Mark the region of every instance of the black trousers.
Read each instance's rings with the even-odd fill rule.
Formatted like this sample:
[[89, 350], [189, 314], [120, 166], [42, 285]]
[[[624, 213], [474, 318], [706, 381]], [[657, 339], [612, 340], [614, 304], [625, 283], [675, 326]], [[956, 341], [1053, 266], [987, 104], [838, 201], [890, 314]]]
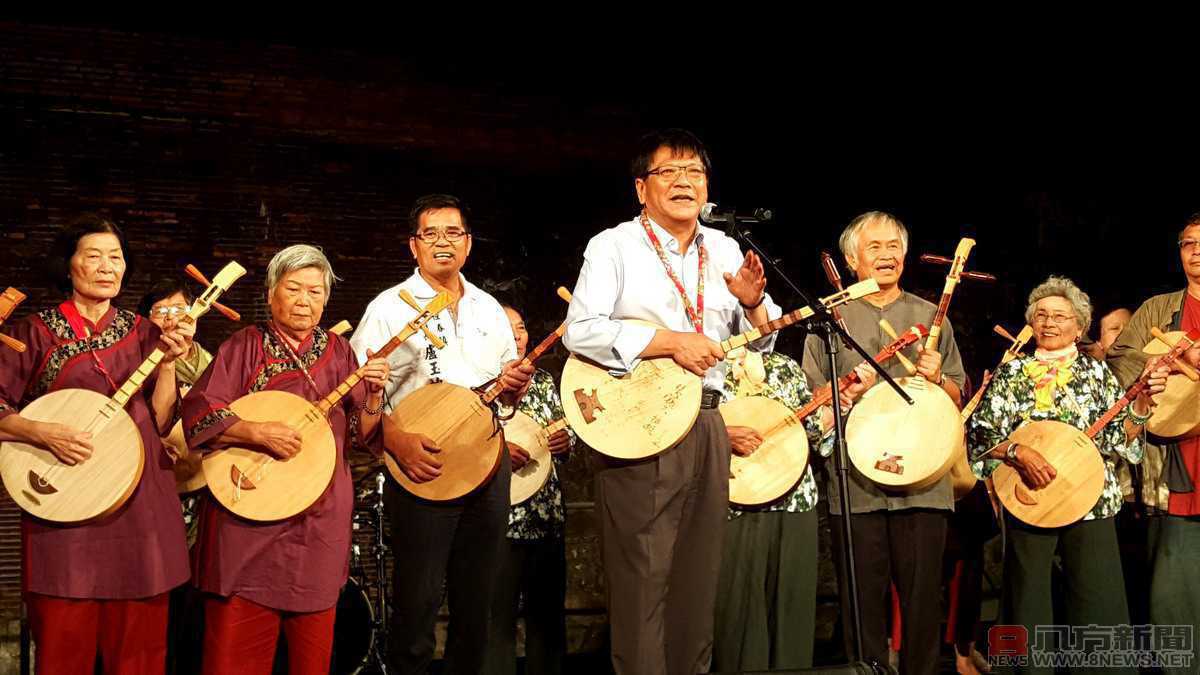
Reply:
[[491, 675], [516, 675], [516, 624], [522, 596], [524, 600], [526, 675], [557, 675], [562, 673], [566, 644], [565, 614], [566, 576], [565, 543], [563, 539], [520, 540], [508, 538], [502, 545], [492, 606], [490, 637], [485, 672]]
[[[900, 673], [908, 675], [937, 674], [940, 648], [941, 594], [942, 563], [949, 511], [922, 509], [907, 509], [899, 511], [881, 511], [852, 515], [854, 553], [862, 616], [863, 657], [886, 665], [888, 661], [888, 623], [891, 612], [890, 585], [894, 579], [899, 595], [903, 625]], [[853, 632], [846, 567], [843, 554], [841, 516], [832, 516], [830, 523], [835, 558], [840, 570], [839, 581], [846, 654], [853, 654]]]
[[388, 657], [394, 672], [404, 674], [426, 673], [435, 650], [435, 626], [445, 584], [448, 590], [450, 618], [443, 673], [449, 675], [481, 673], [488, 639], [488, 623], [496, 576], [495, 570], [507, 528], [511, 472], [508, 454], [502, 451], [502, 463], [492, 480], [474, 493], [453, 502], [431, 502], [419, 499], [389, 481], [385, 490], [385, 500], [391, 521], [391, 545], [395, 561]]
[[[1036, 528], [1007, 515], [1008, 532], [1002, 601], [1002, 617], [1005, 623], [1025, 626], [1031, 645], [1037, 636], [1036, 627], [1056, 624], [1114, 626], [1130, 623], [1114, 522], [1113, 518], [1082, 521], [1060, 528]], [[1056, 552], [1061, 557], [1065, 616], [1055, 617], [1052, 599], [1052, 571]], [[1102, 672], [1106, 675], [1133, 673], [1133, 669], [1073, 670], [1073, 672]], [[1053, 673], [1052, 668], [1029, 666], [1014, 673]]]

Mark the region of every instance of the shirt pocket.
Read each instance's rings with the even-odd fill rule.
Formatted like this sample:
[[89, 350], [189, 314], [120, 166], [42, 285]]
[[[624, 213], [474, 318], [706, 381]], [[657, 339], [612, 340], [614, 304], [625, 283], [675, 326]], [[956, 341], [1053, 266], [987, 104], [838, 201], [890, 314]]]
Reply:
[[717, 278], [719, 286], [710, 285], [706, 287], [705, 307], [704, 318], [706, 327], [710, 325], [715, 326], [720, 325], [727, 326], [733, 333], [742, 330], [739, 320], [741, 314], [739, 301], [726, 288], [723, 279]]
[[505, 338], [511, 338], [511, 334], [507, 335], [502, 335], [481, 326], [476, 326], [469, 329], [463, 337], [463, 356], [478, 374], [490, 378], [499, 374], [506, 346]]

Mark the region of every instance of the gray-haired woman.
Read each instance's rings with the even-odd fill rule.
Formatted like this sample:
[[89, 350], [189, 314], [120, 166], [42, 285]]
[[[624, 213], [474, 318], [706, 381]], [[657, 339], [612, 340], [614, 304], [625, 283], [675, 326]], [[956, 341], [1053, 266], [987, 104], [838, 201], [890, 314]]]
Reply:
[[[1149, 362], [1145, 372], [1152, 372], [1149, 387], [1094, 437], [1105, 466], [1104, 492], [1092, 510], [1079, 522], [1059, 528], [1038, 528], [1009, 517], [1002, 615], [1005, 623], [1025, 625], [1031, 644], [1037, 641], [1036, 627], [1057, 624], [1115, 626], [1129, 621], [1113, 517], [1121, 508], [1122, 494], [1114, 472], [1117, 456], [1131, 463], [1140, 463], [1143, 452], [1140, 436], [1152, 409], [1151, 395], [1164, 390], [1168, 369]], [[1007, 440], [1015, 429], [1028, 421], [1055, 420], [1086, 430], [1125, 393], [1106, 364], [1078, 351], [1076, 343], [1090, 325], [1092, 309], [1088, 296], [1067, 278], [1051, 277], [1030, 293], [1025, 320], [1033, 327], [1037, 348], [1034, 355], [1015, 359], [999, 369], [966, 429], [977, 475], [989, 476], [1002, 461], [1015, 468], [1030, 490], [1044, 487], [1057, 478], [1056, 468], [1032, 448]], [[1065, 617], [1054, 618], [1051, 597], [1051, 569], [1055, 552], [1061, 555], [1065, 581]], [[1071, 636], [1057, 648], [1083, 651], [1083, 644], [1070, 645]], [[1031, 667], [1015, 669], [1019, 672], [1053, 672]]]
[[[362, 371], [365, 386], [352, 389], [327, 415], [340, 455], [329, 488], [309, 509], [283, 522], [246, 522], [209, 499], [201, 511], [199, 534], [193, 556], [193, 582], [206, 596], [203, 673], [270, 673], [280, 628], [287, 634], [290, 673], [329, 672], [335, 605], [347, 574], [353, 489], [346, 455], [348, 443], [369, 444], [381, 452], [379, 428], [387, 366], [383, 359], [370, 359]], [[255, 448], [284, 461], [302, 450], [299, 434], [284, 422], [240, 420], [229, 405], [246, 394], [266, 390], [286, 391], [311, 401], [325, 396], [359, 367], [348, 341], [318, 327], [335, 278], [327, 257], [315, 246], [295, 245], [278, 252], [267, 267], [267, 295], [271, 318], [266, 324], [247, 327], [228, 339], [184, 401], [184, 428], [191, 448], [216, 449], [232, 444]]]

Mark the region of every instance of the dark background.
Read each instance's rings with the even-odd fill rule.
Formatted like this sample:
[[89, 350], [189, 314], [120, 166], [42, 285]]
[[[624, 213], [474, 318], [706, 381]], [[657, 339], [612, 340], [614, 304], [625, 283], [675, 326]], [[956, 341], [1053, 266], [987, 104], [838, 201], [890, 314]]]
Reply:
[[[1005, 346], [989, 332], [995, 322], [1019, 329], [1027, 292], [1050, 273], [1073, 277], [1101, 308], [1137, 304], [1150, 295], [1182, 286], [1174, 239], [1187, 215], [1199, 209], [1190, 76], [1089, 49], [1052, 61], [1024, 50], [1019, 38], [979, 59], [964, 57], [965, 36], [952, 45], [858, 40], [828, 45], [810, 40], [820, 28], [732, 53], [679, 34], [649, 35], [627, 29], [595, 42], [537, 35], [495, 43], [479, 42], [452, 25], [424, 31], [383, 21], [81, 20], [26, 18], [0, 22], [0, 282], [30, 295], [14, 319], [60, 301], [41, 273], [55, 228], [82, 210], [102, 211], [126, 228], [135, 264], [118, 304], [131, 309], [152, 278], [194, 263], [210, 274], [235, 259], [250, 271], [224, 298], [248, 320], [262, 319], [264, 265], [279, 248], [301, 242], [324, 246], [340, 277], [323, 322], [357, 321], [369, 299], [411, 273], [405, 219], [413, 198], [432, 191], [454, 193], [472, 205], [475, 245], [465, 276], [524, 308], [534, 342], [560, 322], [564, 309], [553, 288], [573, 285], [587, 239], [637, 212], [628, 165], [634, 140], [647, 130], [665, 126], [689, 127], [708, 143], [715, 163], [709, 198], [725, 206], [771, 207], [778, 220], [757, 230], [761, 241], [810, 293], [829, 293], [817, 258], [856, 213], [888, 209], [912, 231], [904, 287], [932, 299], [940, 293], [945, 270], [917, 262], [922, 251], [951, 255], [961, 235], [978, 240], [968, 267], [998, 275], [998, 285], [961, 284], [950, 312], [971, 377], [993, 364]], [[15, 508], [0, 508], [0, 605], [15, 608], [18, 587]], [[212, 350], [237, 327], [214, 313], [201, 322], [199, 339]], [[585, 604], [602, 596], [593, 570], [576, 570]], [[576, 465], [567, 500], [587, 500], [586, 470]], [[778, 348], [797, 357], [803, 334], [794, 328], [782, 336]], [[768, 287], [786, 309], [799, 302], [775, 277]], [[570, 556], [587, 566], [585, 546]]]

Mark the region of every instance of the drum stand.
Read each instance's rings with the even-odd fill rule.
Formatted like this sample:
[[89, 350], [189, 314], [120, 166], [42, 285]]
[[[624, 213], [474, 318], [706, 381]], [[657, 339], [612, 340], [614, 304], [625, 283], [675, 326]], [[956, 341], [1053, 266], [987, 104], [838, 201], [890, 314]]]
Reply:
[[[814, 311], [814, 315], [805, 322], [809, 333], [820, 335], [825, 344], [829, 360], [830, 385], [835, 388], [839, 375], [836, 362], [838, 339], [859, 353], [883, 381], [887, 382], [910, 406], [914, 402], [882, 368], [841, 326], [821, 303], [815, 302], [784, 273], [776, 259], [768, 254], [752, 239], [748, 230], [738, 227], [740, 220], [749, 225], [757, 220], [746, 221], [734, 215], [731, 209], [726, 218], [727, 234], [741, 241], [759, 256], [764, 266], [769, 267], [799, 296], [802, 302]], [[854, 636], [854, 654], [849, 655], [852, 662], [862, 661], [863, 653], [861, 611], [852, 539], [851, 508], [848, 489], [849, 481], [849, 462], [839, 396], [835, 394], [832, 399], [835, 429], [835, 448], [834, 453], [839, 486], [844, 556], [850, 607], [849, 627]], [[886, 664], [871, 664], [880, 672], [888, 672]]]
[[372, 625], [374, 636], [368, 657], [367, 666], [373, 665], [380, 675], [388, 675], [386, 651], [389, 617], [388, 595], [389, 587], [386, 564], [389, 547], [386, 542], [383, 490], [386, 479], [382, 470], [375, 474], [375, 500], [370, 509], [372, 513], [373, 541], [373, 556], [376, 569], [376, 578], [373, 584], [377, 599], [377, 608], [373, 615]]

